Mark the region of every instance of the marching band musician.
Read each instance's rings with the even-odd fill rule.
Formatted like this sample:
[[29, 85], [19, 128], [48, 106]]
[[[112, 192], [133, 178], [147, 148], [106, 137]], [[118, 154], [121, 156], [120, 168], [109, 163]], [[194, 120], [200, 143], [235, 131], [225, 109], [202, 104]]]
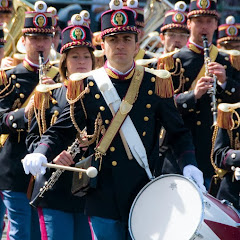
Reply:
[[[51, 89], [51, 84], [49, 87], [49, 93], [54, 100], [49, 102], [49, 107], [45, 111], [44, 115], [40, 112], [33, 118], [30, 130], [26, 140], [26, 142], [29, 152], [33, 152], [40, 140], [41, 136], [39, 132], [44, 133], [48, 127], [53, 124], [60, 115], [67, 102], [66, 97], [66, 87], [68, 84], [68, 76], [77, 72], [90, 72], [94, 67], [94, 62], [93, 47], [91, 41], [91, 32], [89, 28], [83, 25], [84, 23], [83, 18], [81, 18], [80, 14], [73, 15], [71, 20], [72, 24], [63, 30], [62, 35], [62, 46], [61, 50], [62, 56], [60, 62], [59, 69], [62, 80], [64, 84], [61, 88]], [[86, 240], [91, 239], [90, 229], [88, 223], [87, 217], [83, 214], [84, 198], [80, 198], [72, 195], [71, 191], [72, 177], [72, 172], [65, 171], [54, 187], [45, 193], [43, 198], [40, 198], [40, 201], [36, 202], [35, 206], [38, 210], [41, 231], [42, 239], [46, 238], [45, 233], [48, 240], [58, 239], [56, 240], [66, 239], [71, 240], [78, 239], [82, 239]], [[36, 197], [36, 196], [49, 178], [52, 172], [48, 171], [45, 175], [37, 175], [32, 196], [32, 202]], [[64, 159], [65, 152], [62, 152], [59, 156], [54, 159], [53, 162], [61, 165], [61, 159]], [[41, 103], [36, 102], [35, 108], [42, 110], [43, 98], [41, 97], [37, 97], [35, 92], [35, 98], [41, 99]], [[75, 32], [80, 30], [82, 33], [82, 39], [77, 39]], [[43, 130], [43, 125], [46, 125], [44, 131]], [[75, 163], [71, 161], [70, 164]]]
[[[1, 148], [0, 161], [1, 166], [0, 175], [0, 188], [4, 198], [4, 203], [7, 209], [8, 218], [10, 225], [8, 234], [10, 239], [19, 240], [25, 240], [40, 239], [39, 223], [36, 212], [31, 209], [27, 195], [27, 190], [30, 178], [25, 175], [22, 167], [21, 160], [27, 153], [25, 142], [27, 131], [27, 120], [29, 108], [28, 103], [39, 81], [39, 51], [43, 52], [46, 78], [43, 76], [43, 82], [51, 82], [58, 77], [58, 70], [48, 64], [48, 57], [52, 42], [52, 18], [51, 13], [46, 13], [47, 7], [44, 2], [40, 1], [35, 3], [35, 11], [25, 13], [25, 21], [23, 31], [23, 43], [26, 49], [26, 56], [23, 62], [12, 69], [8, 71], [1, 71], [0, 86], [0, 117]], [[40, 16], [44, 18], [44, 23], [42, 27], [38, 26], [37, 20]]]
[[[80, 94], [74, 91], [66, 90], [70, 100], [70, 106], [66, 108], [56, 122], [42, 135], [40, 143], [33, 153], [26, 156], [22, 161], [25, 172], [36, 173], [40, 174], [45, 168], [42, 164], [52, 160], [53, 156], [61, 149], [65, 149], [75, 138], [76, 132], [80, 132], [87, 125], [88, 141], [93, 143], [89, 146], [89, 153], [93, 155], [92, 164], [98, 168], [99, 172], [97, 178], [90, 182], [90, 188], [86, 196], [85, 212], [89, 217], [93, 235], [91, 239], [98, 239], [107, 240], [112, 239], [119, 240], [130, 239], [127, 226], [128, 217], [131, 205], [135, 197], [142, 187], [153, 177], [155, 166], [159, 164], [158, 136], [160, 126], [163, 125], [168, 131], [177, 156], [180, 167], [184, 169], [185, 175], [196, 180], [200, 187], [203, 187], [203, 181], [202, 174], [195, 165], [194, 150], [189, 131], [184, 127], [183, 122], [174, 104], [172, 84], [168, 71], [162, 70], [152, 73], [140, 66], [136, 66], [133, 60], [138, 48], [137, 36], [138, 32], [135, 24], [133, 11], [128, 8], [122, 8], [122, 1], [110, 1], [110, 10], [103, 13], [101, 18], [102, 30], [102, 48], [107, 58], [104, 68], [93, 71], [89, 77], [76, 75], [80, 78], [73, 83], [79, 86]], [[117, 15], [121, 14], [122, 24], [117, 21]]]
[[240, 23], [236, 23], [235, 20], [234, 16], [228, 16], [226, 19], [226, 23], [219, 26], [218, 29], [218, 33], [217, 46], [220, 48], [227, 50], [235, 50], [233, 49], [240, 51]]
[[[217, 27], [219, 14], [216, 10], [216, 0], [191, 0], [188, 16], [187, 25], [190, 31], [190, 36], [186, 46], [176, 53], [164, 58], [160, 58], [158, 64], [164, 65], [166, 69], [172, 71], [173, 82], [176, 96], [175, 97], [178, 109], [182, 115], [184, 121], [187, 127], [191, 130], [196, 150], [196, 157], [199, 168], [203, 171], [206, 186], [208, 189], [212, 177], [214, 173], [210, 160], [210, 155], [212, 143], [211, 141], [212, 137], [213, 114], [211, 111], [211, 106], [222, 101], [227, 102], [235, 102], [239, 100], [239, 72], [235, 69], [238, 69], [238, 63], [231, 61], [231, 56], [221, 52], [212, 44], [213, 35]], [[204, 58], [203, 36], [207, 36], [210, 55], [210, 62], [205, 63], [209, 58]], [[213, 87], [213, 78], [210, 76], [214, 74], [217, 79], [216, 84], [216, 89], [214, 89], [216, 101], [214, 103], [208, 92]]]
[[240, 144], [239, 137], [240, 131], [239, 124], [240, 126], [239, 117], [240, 112], [239, 109], [239, 103], [233, 104], [228, 104], [222, 103], [218, 109], [218, 123], [216, 127], [213, 138], [215, 140], [214, 151], [213, 159], [216, 166], [218, 168], [224, 173], [221, 177], [222, 178], [217, 195], [217, 198], [221, 200], [226, 200], [233, 204], [233, 205], [240, 213]]
[[187, 6], [185, 2], [181, 1], [180, 1], [175, 4], [175, 6], [174, 10], [167, 11], [165, 15], [163, 26], [161, 27], [161, 31], [160, 35], [162, 42], [164, 46], [164, 53], [168, 53], [173, 51], [176, 49], [180, 49], [187, 44], [188, 39], [189, 35], [189, 30], [187, 27]]

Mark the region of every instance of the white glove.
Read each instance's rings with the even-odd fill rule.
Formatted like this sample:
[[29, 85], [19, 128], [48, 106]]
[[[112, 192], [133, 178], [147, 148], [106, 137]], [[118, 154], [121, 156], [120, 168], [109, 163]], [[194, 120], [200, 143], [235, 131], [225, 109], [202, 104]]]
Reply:
[[206, 192], [206, 189], [204, 185], [203, 173], [198, 168], [193, 165], [189, 165], [191, 164], [188, 165], [183, 168], [183, 174], [184, 176], [189, 178], [193, 180], [203, 192]]
[[43, 154], [39, 153], [30, 153], [32, 154], [27, 154], [22, 161], [23, 167], [26, 175], [27, 174], [31, 173], [33, 175], [42, 174], [43, 176], [46, 172], [46, 167], [41, 165], [44, 163], [47, 163], [47, 159]]
[[240, 179], [240, 167], [236, 167], [234, 171], [234, 176], [237, 181], [239, 181]]

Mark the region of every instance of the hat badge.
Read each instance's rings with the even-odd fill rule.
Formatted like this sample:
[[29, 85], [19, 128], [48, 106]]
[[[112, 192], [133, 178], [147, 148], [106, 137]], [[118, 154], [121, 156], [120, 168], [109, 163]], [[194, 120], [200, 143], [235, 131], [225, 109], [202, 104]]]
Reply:
[[183, 23], [185, 20], [185, 16], [181, 13], [180, 12], [176, 13], [173, 17], [173, 22], [178, 23]]
[[80, 40], [80, 41], [85, 40], [86, 36], [86, 33], [84, 29], [79, 26], [75, 27], [70, 31], [70, 37], [73, 41]]
[[40, 13], [36, 15], [35, 16], [33, 20], [34, 25], [37, 27], [42, 28], [46, 26], [47, 24], [47, 17], [42, 13]]
[[116, 11], [112, 14], [111, 19], [111, 21], [112, 25], [116, 27], [119, 26], [126, 26], [128, 22], [128, 17], [126, 13], [122, 11]]
[[238, 30], [235, 26], [231, 25], [233, 26], [229, 26], [226, 30], [227, 35], [230, 36], [237, 36], [238, 34]]
[[8, 0], [1, 0], [0, 5], [2, 7], [8, 7], [9, 5], [9, 4]]
[[211, 5], [209, 0], [198, 0], [197, 2], [197, 6], [201, 9], [206, 10], [204, 9], [209, 9], [210, 8], [210, 4]]

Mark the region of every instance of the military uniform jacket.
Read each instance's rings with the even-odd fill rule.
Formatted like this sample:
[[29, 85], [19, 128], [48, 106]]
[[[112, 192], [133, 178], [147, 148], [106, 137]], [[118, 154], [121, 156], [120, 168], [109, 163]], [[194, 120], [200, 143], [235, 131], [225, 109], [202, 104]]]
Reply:
[[[196, 101], [194, 95], [194, 91], [189, 89], [197, 76], [204, 63], [204, 55], [194, 52], [185, 46], [178, 52], [173, 55], [174, 59], [180, 59], [181, 61], [185, 82], [178, 93], [177, 93], [175, 98], [178, 108], [187, 127], [191, 130], [194, 142], [197, 162], [199, 167], [203, 172], [205, 177], [210, 178], [214, 173], [213, 167], [211, 166], [210, 159], [210, 154], [212, 143], [212, 132], [213, 118], [211, 110], [211, 98], [209, 94], [204, 94], [201, 98]], [[233, 103], [239, 101], [240, 95], [240, 75], [238, 71], [232, 67], [229, 61], [229, 55], [219, 52], [215, 61], [221, 64], [226, 68], [227, 81], [226, 88], [222, 89], [218, 84], [217, 88], [217, 92], [216, 96], [218, 103], [223, 102]], [[173, 76], [174, 89], [177, 89], [180, 83], [179, 76]]]
[[[0, 103], [0, 133], [3, 134], [9, 134], [9, 135], [4, 145], [0, 150], [0, 166], [1, 164], [0, 173], [0, 189], [5, 190], [10, 190], [22, 192], [26, 192], [28, 185], [30, 177], [25, 174], [22, 165], [21, 160], [27, 153], [25, 145], [25, 140], [27, 132], [27, 124], [24, 118], [24, 108], [21, 108], [22, 105], [33, 91], [37, 84], [39, 80], [37, 72], [30, 71], [25, 68], [22, 63], [11, 70], [7, 71], [8, 80], [11, 84], [6, 91], [1, 94]], [[5, 93], [8, 93], [13, 88], [12, 92], [4, 97]], [[1, 89], [3, 89], [5, 85], [1, 85]]]
[[[72, 172], [66, 170], [60, 177], [56, 183], [53, 188], [45, 192], [44, 196], [39, 203], [38, 207], [48, 208], [71, 212], [83, 211], [84, 198], [74, 197], [71, 192], [72, 176]], [[66, 96], [66, 87], [62, 85], [62, 87], [52, 90], [52, 95], [53, 101], [50, 102], [50, 106], [47, 110], [46, 108], [45, 117], [48, 128], [54, 117], [58, 118], [67, 103]], [[40, 140], [39, 130], [39, 126], [36, 120], [36, 117], [34, 117], [31, 123], [31, 127], [26, 139], [26, 143], [29, 153], [33, 152], [36, 147], [37, 147]], [[44, 185], [45, 181], [47, 181], [55, 170], [56, 169], [47, 169], [46, 175], [39, 175], [36, 177], [33, 191], [31, 199], [32, 200], [34, 199]], [[55, 148], [59, 147], [56, 144]]]
[[[155, 86], [155, 75], [145, 72], [142, 83], [140, 87], [137, 99], [129, 115], [139, 134], [146, 150], [150, 167], [154, 175], [157, 166], [159, 165], [159, 131], [161, 124], [169, 131], [170, 141], [173, 145], [181, 168], [188, 164], [196, 165], [194, 154], [194, 149], [188, 129], [184, 127], [183, 122], [175, 106], [173, 98], [162, 98], [154, 94]], [[96, 216], [127, 221], [130, 208], [135, 197], [140, 190], [149, 180], [144, 169], [140, 167], [135, 159], [131, 160], [128, 159], [119, 134], [117, 134], [113, 140], [102, 161], [101, 169], [97, 177], [97, 185], [89, 191], [86, 197], [86, 214], [92, 216]], [[85, 87], [88, 83], [90, 89], [89, 93], [84, 95], [83, 101], [85, 108], [84, 112], [79, 100], [75, 105], [75, 119], [80, 129], [83, 129], [86, 125], [88, 134], [93, 134], [96, 116], [100, 113], [104, 127], [107, 129], [112, 119], [112, 115], [92, 77], [90, 77], [85, 80]], [[59, 150], [64, 148], [72, 142], [76, 134], [76, 131], [69, 115], [69, 107], [65, 108], [57, 122], [51, 127], [42, 136], [41, 142], [35, 151], [45, 154], [49, 161], [54, 157]], [[122, 80], [111, 78], [113, 83], [121, 99], [125, 96], [131, 80]], [[89, 148], [90, 154], [94, 152], [96, 144], [92, 144]], [[99, 139], [103, 136], [100, 134]]]
[[6, 72], [9, 85], [7, 89], [6, 89], [5, 85], [1, 85], [0, 106], [0, 134], [7, 134], [8, 137], [4, 144], [0, 149], [0, 163], [1, 167], [0, 172], [0, 189], [5, 190], [9, 190], [21, 192], [26, 192], [29, 182], [30, 176], [25, 174], [22, 165], [21, 160], [27, 153], [25, 142], [27, 131], [27, 122], [24, 116], [24, 109], [22, 106], [34, 90], [39, 81], [39, 75], [36, 69], [33, 68], [29, 65], [21, 63], [14, 68]]
[[[218, 193], [217, 198], [221, 200], [225, 199], [232, 203], [238, 209], [240, 209], [240, 182], [235, 179], [233, 175], [234, 173], [231, 168], [232, 166], [236, 167], [240, 167], [240, 149], [239, 140], [240, 128], [232, 130], [232, 139], [237, 142], [234, 149], [231, 143], [228, 130], [221, 128], [219, 128], [215, 144], [214, 151], [214, 156], [215, 164], [220, 168], [224, 169], [228, 171], [226, 175], [222, 179]], [[237, 109], [238, 114], [240, 113]]]

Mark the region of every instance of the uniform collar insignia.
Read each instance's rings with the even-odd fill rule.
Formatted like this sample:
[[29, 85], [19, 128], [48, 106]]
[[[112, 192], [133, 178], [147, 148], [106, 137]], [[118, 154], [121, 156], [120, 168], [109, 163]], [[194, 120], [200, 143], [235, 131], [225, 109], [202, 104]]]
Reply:
[[121, 74], [117, 72], [110, 66], [109, 65], [106, 60], [106, 62], [104, 66], [105, 70], [110, 77], [116, 79], [122, 80], [126, 80], [132, 78], [133, 75], [135, 70], [135, 63], [133, 63], [133, 65], [131, 69], [125, 74]]

